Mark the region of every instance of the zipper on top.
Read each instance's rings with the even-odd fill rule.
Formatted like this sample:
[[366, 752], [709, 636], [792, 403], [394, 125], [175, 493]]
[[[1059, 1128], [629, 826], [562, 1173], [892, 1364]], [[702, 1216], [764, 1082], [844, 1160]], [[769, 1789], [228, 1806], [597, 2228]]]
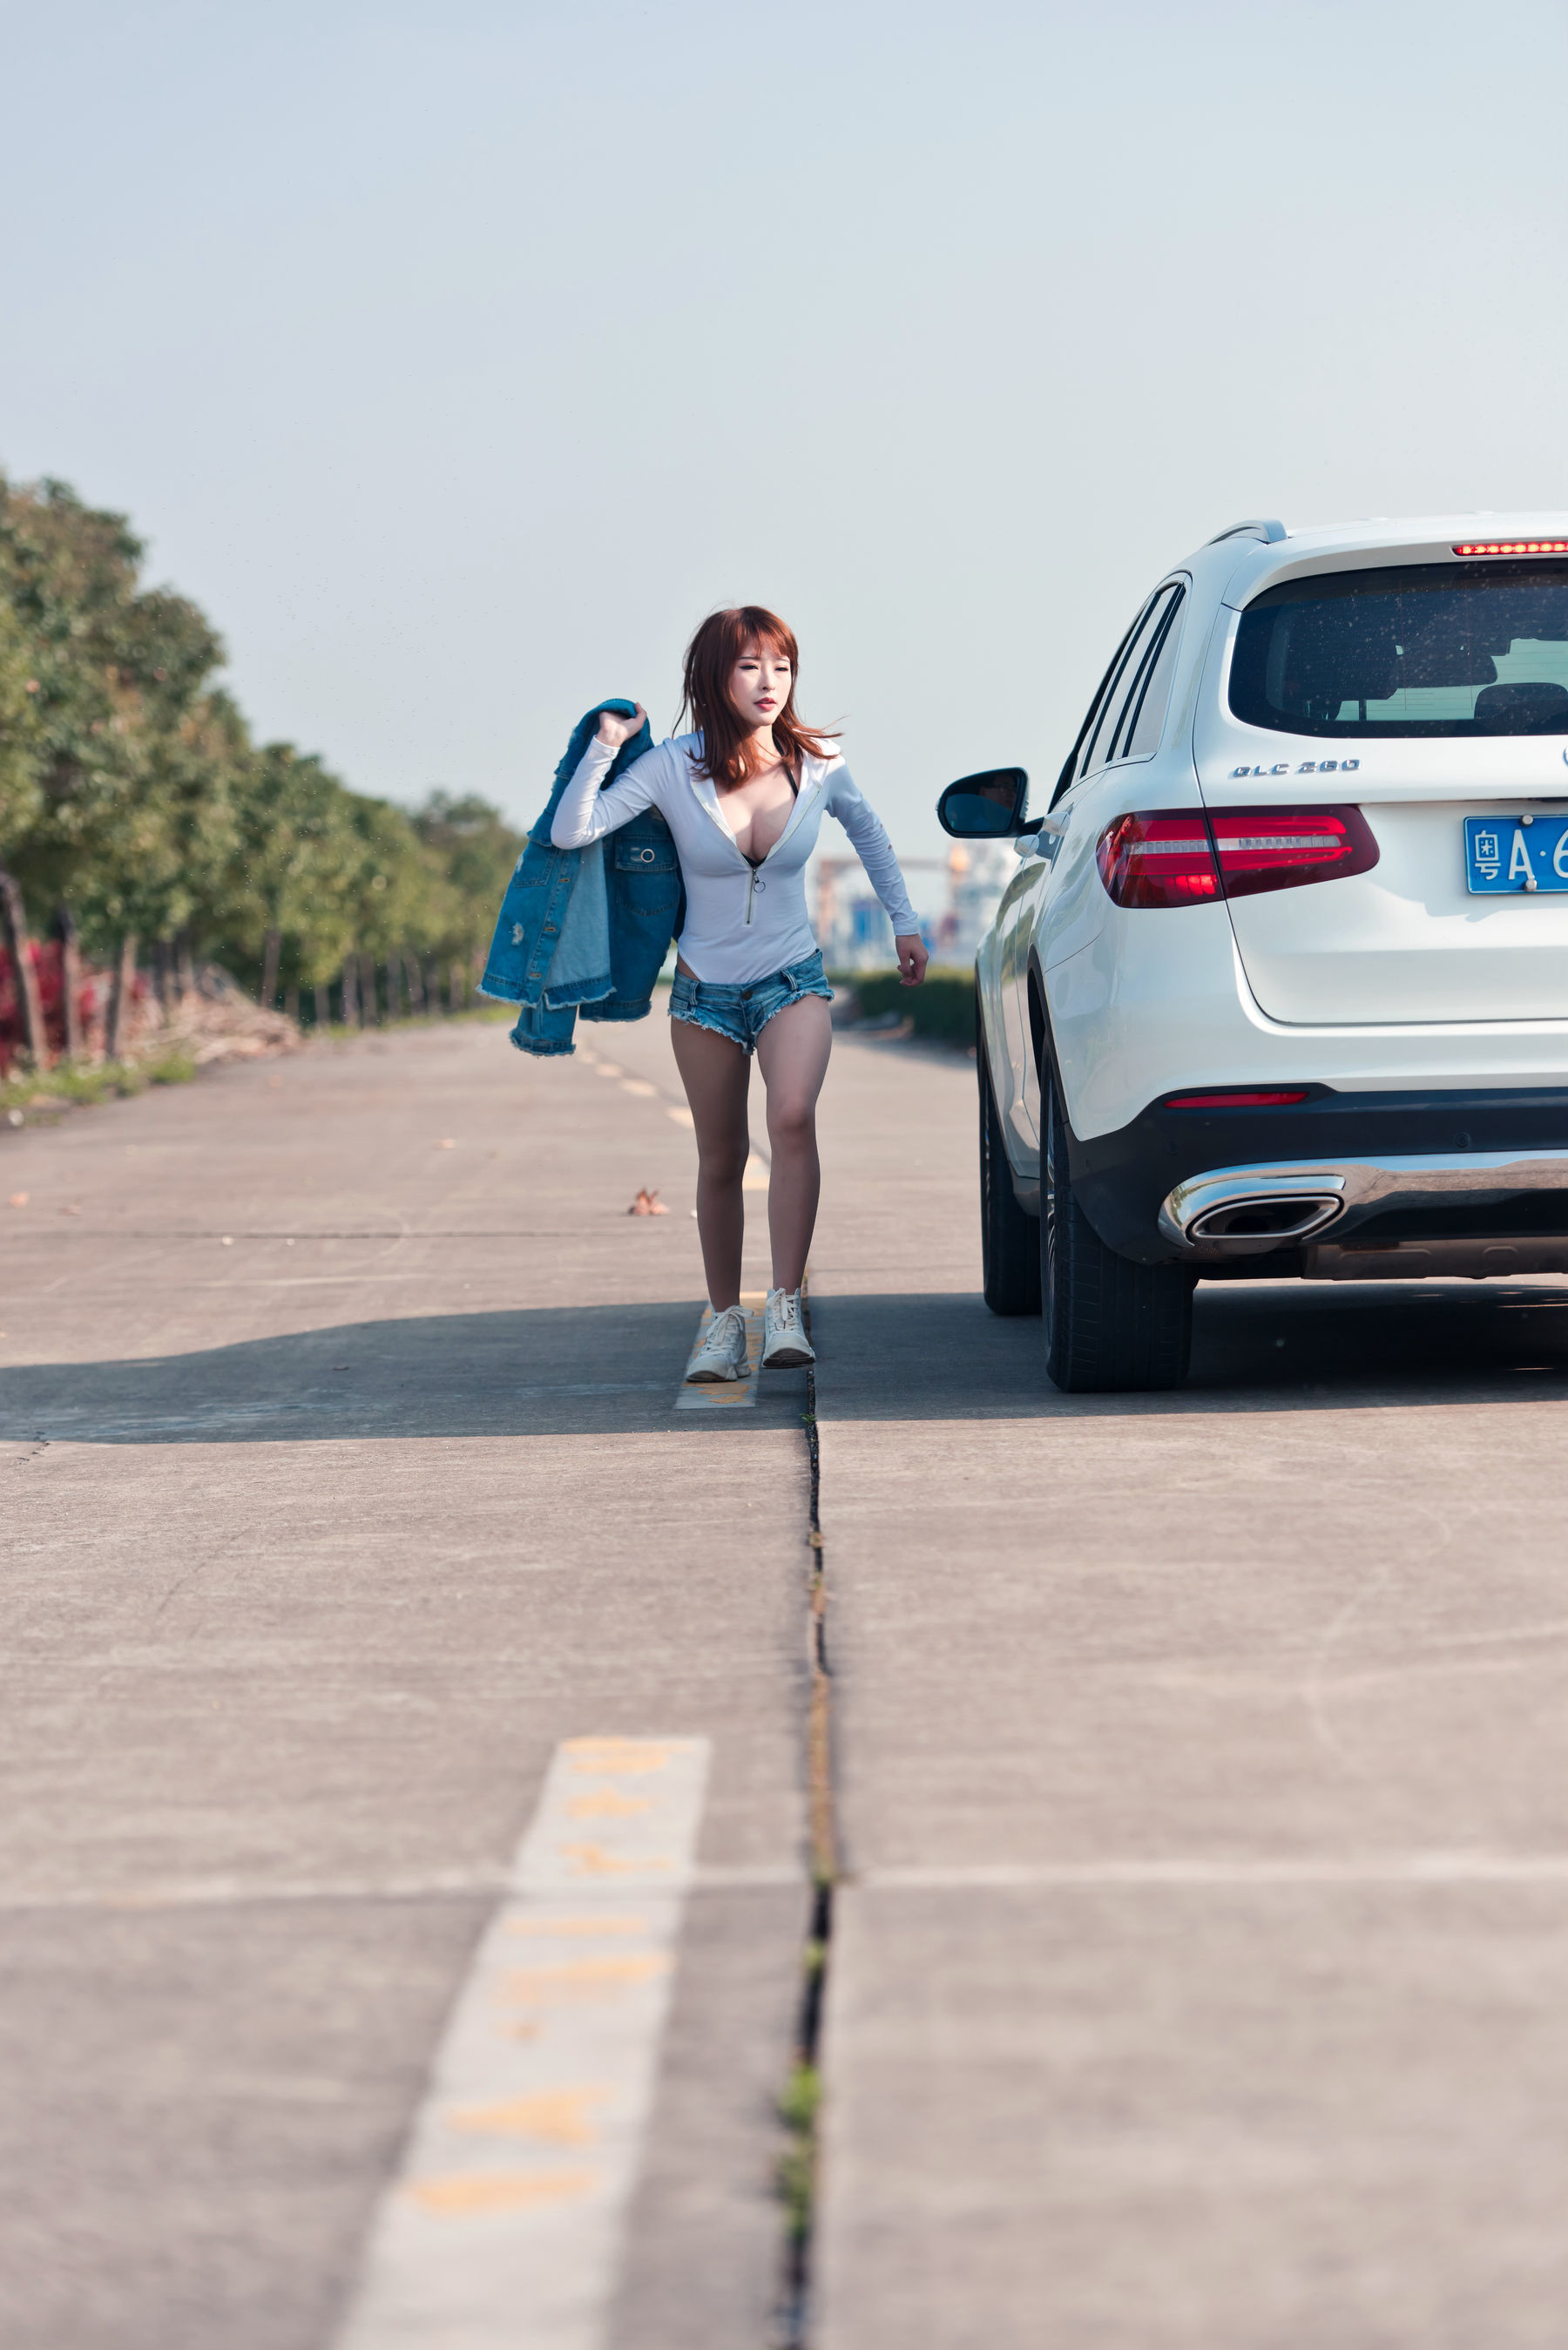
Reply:
[[[709, 787], [711, 797], [697, 792], [700, 802], [748, 868], [748, 889], [744, 920], [746, 927], [753, 924], [755, 893], [760, 885], [765, 891], [766, 882], [759, 882], [759, 871], [781, 847], [794, 828], [798, 816], [805, 787], [797, 778], [791, 777], [794, 804], [783, 831], [756, 865], [741, 850], [733, 832], [720, 809], [711, 781]], [[696, 789], [698, 777], [689, 770], [689, 778]], [[696, 754], [688, 753], [689, 760]]]
[[753, 922], [755, 893], [760, 886], [765, 890], [766, 884], [758, 879], [761, 869], [783, 844], [793, 824], [799, 803], [799, 790], [797, 785], [794, 791], [794, 803], [783, 832], [761, 858], [754, 861], [744, 851], [740, 851], [749, 869], [749, 877], [745, 920], [747, 926]]

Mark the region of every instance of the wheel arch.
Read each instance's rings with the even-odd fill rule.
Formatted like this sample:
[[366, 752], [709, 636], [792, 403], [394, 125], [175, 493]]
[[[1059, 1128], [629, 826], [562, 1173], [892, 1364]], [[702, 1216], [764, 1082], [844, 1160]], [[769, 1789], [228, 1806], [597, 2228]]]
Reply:
[[994, 995], [989, 988], [981, 964], [977, 957], [975, 979], [976, 1000], [977, 1061], [980, 1082], [989, 1087], [997, 1111], [1011, 1180], [1020, 1205], [1031, 1215], [1038, 1214], [1038, 1171], [1021, 1171], [1012, 1155], [1013, 1133], [1009, 1122], [1001, 1116], [993, 1073], [999, 1062], [1005, 1066], [1008, 1058], [1007, 1041]]
[[1069, 1178], [1076, 1184], [1083, 1172], [1083, 1149], [1075, 1130], [1060, 1073], [1044, 973], [1036, 946], [1031, 946], [1026, 980], [1028, 1013], [1040, 1090], [1041, 1150], [1041, 1179], [1043, 1182], [1045, 1161], [1046, 1085], [1054, 1084], [1062, 1116], [1062, 1125], [1067, 1147]]
[[1044, 1091], [1047, 1072], [1055, 1074], [1059, 1068], [1044, 969], [1041, 962], [1037, 945], [1032, 945], [1027, 964], [1026, 991], [1029, 1023], [1034, 1049], [1036, 1073]]
[[[988, 1066], [993, 1066], [996, 1059], [1001, 1024], [996, 1000], [996, 983], [994, 968], [988, 970], [982, 954], [977, 954], [975, 965], [975, 995], [977, 1040]], [[1002, 1049], [1005, 1055], [1005, 1035], [1001, 1035]]]

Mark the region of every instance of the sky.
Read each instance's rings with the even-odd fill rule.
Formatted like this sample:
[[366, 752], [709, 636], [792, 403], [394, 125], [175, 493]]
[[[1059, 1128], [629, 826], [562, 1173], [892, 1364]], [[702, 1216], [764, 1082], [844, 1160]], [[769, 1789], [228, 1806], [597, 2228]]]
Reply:
[[224, 633], [231, 683], [258, 735], [318, 752], [355, 788], [416, 802], [433, 787], [485, 794], [525, 824], [582, 710], [629, 691], [673, 730], [682, 646], [705, 610], [737, 600], [774, 606], [801, 638], [804, 714], [838, 727], [855, 776], [908, 853], [936, 849], [935, 795], [953, 775], [1013, 762], [1054, 776], [1116, 639], [1161, 572], [1233, 520], [1568, 507], [1568, 183], [1549, 94], [1568, 82], [1565, 0], [1293, 0], [1095, 1], [802, 0], [786, 11], [627, 0], [0, 0], [7, 120], [0, 157], [0, 467], [129, 514], [149, 547], [149, 577], [192, 596]]

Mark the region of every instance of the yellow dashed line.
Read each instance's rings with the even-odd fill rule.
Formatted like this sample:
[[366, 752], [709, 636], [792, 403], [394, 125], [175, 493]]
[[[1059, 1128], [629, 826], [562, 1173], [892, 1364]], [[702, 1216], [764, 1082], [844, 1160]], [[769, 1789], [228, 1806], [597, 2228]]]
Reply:
[[558, 1846], [558, 1852], [571, 1863], [571, 1875], [580, 1877], [596, 1877], [667, 1869], [673, 1866], [668, 1857], [642, 1857], [624, 1859], [607, 1852], [599, 1844], [568, 1843]]
[[587, 2169], [548, 2173], [473, 2173], [423, 2179], [411, 2183], [405, 2191], [411, 2199], [435, 2217], [451, 2218], [517, 2210], [588, 2194], [597, 2183], [597, 2173]]
[[447, 2117], [452, 2126], [468, 2131], [524, 2136], [552, 2144], [587, 2146], [595, 2142], [597, 2133], [587, 2109], [602, 2104], [610, 2092], [598, 2085], [521, 2095], [486, 2106], [452, 2109]]
[[[405, 2350], [412, 2340], [474, 2350], [579, 2350], [602, 2339], [618, 2271], [627, 2215], [649, 2124], [687, 1888], [695, 1862], [710, 1747], [699, 1736], [584, 1736], [557, 1748], [532, 1823], [511, 1864], [507, 1894], [477, 1949], [448, 2022], [400, 2171], [380, 2207], [361, 2279], [334, 2350]], [[573, 1812], [587, 1805], [596, 1813], [598, 1842], [568, 1842]]]
[[570, 1767], [576, 1772], [609, 1771], [620, 1775], [639, 1775], [669, 1768], [671, 1748], [650, 1741], [608, 1738], [583, 1738], [565, 1742], [561, 1751]]
[[573, 1798], [567, 1805], [568, 1814], [573, 1819], [597, 1817], [622, 1817], [650, 1809], [650, 1799], [627, 1797], [611, 1788], [606, 1788], [590, 1795]]
[[644, 1936], [650, 1930], [649, 1919], [641, 1917], [606, 1917], [540, 1918], [519, 1918], [508, 1921], [505, 1930], [518, 1936], [575, 1939], [579, 1938], [594, 1939], [620, 1936]]

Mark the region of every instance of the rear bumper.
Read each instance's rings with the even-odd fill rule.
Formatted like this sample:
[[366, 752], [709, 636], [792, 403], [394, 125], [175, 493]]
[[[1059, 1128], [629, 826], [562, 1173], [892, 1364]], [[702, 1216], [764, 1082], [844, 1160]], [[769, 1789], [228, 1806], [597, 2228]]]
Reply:
[[1373, 1223], [1380, 1239], [1461, 1237], [1443, 1228], [1462, 1221], [1468, 1237], [1480, 1237], [1480, 1219], [1507, 1214], [1511, 1232], [1539, 1229], [1528, 1217], [1542, 1195], [1552, 1195], [1548, 1213], [1554, 1220], [1568, 1211], [1568, 1150], [1520, 1153], [1480, 1151], [1449, 1157], [1428, 1154], [1368, 1160], [1268, 1164], [1210, 1170], [1179, 1182], [1162, 1202], [1158, 1220], [1161, 1235], [1185, 1258], [1264, 1255], [1282, 1244], [1331, 1239], [1335, 1244]]
[[1280, 1109], [1168, 1110], [1154, 1104], [1120, 1132], [1067, 1144], [1075, 1188], [1090, 1222], [1109, 1247], [1139, 1262], [1178, 1261], [1241, 1270], [1240, 1260], [1290, 1256], [1278, 1269], [1302, 1270], [1301, 1253], [1318, 1243], [1508, 1241], [1568, 1236], [1568, 1086], [1550, 1089], [1337, 1094], [1321, 1087], [1307, 1102]]

